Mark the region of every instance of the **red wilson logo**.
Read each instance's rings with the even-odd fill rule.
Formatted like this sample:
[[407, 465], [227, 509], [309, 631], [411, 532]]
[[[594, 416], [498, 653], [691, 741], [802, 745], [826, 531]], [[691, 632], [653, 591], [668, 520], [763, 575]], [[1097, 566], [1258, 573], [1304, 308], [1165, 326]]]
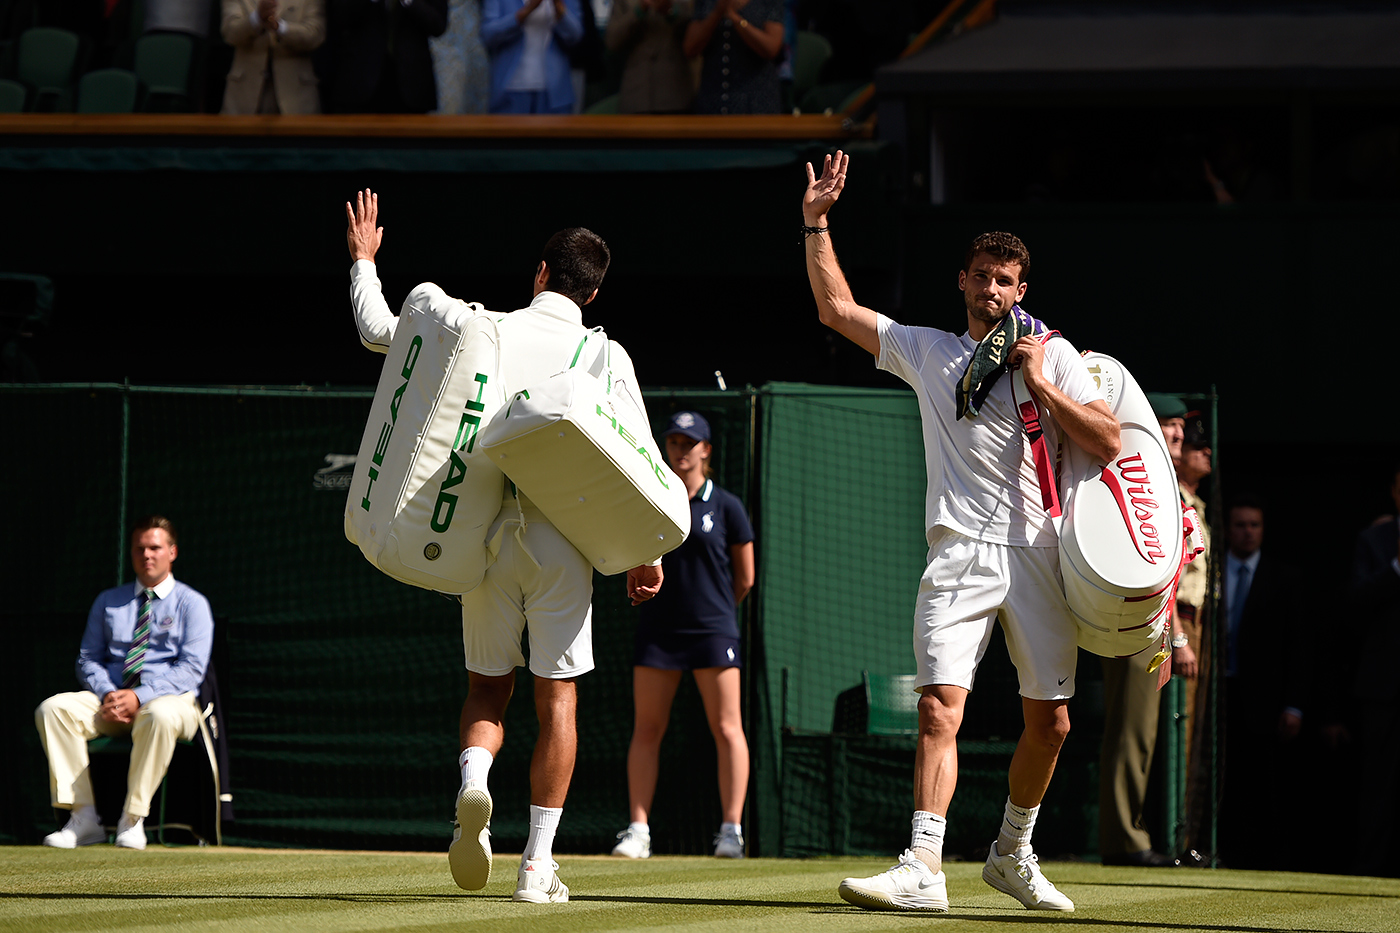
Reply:
[[1160, 505], [1153, 497], [1150, 478], [1140, 453], [1120, 459], [1102, 470], [1100, 478], [1109, 489], [1117, 503], [1135, 547], [1142, 558], [1152, 564], [1166, 557], [1158, 530], [1152, 522]]

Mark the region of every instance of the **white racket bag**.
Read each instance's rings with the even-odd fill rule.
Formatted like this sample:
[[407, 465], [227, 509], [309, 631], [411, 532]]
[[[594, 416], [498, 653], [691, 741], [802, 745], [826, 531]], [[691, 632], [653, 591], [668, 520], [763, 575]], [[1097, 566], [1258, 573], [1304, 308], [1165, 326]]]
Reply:
[[[651, 562], [680, 545], [690, 532], [690, 504], [685, 486], [665, 462], [643, 411], [625, 393], [617, 392], [606, 360], [615, 345], [599, 332], [594, 332], [601, 347], [591, 365], [572, 367], [516, 394], [481, 433], [480, 446], [504, 473], [599, 572], [609, 576]], [[575, 362], [590, 355], [581, 348]]]
[[1170, 453], [1150, 404], [1131, 374], [1116, 359], [1100, 353], [1086, 353], [1083, 360], [1121, 426], [1121, 453], [1107, 465], [1066, 439], [1062, 446], [1061, 496], [1063, 503], [1059, 553], [1066, 598], [1077, 624], [1079, 646], [1104, 657], [1129, 657], [1154, 647], [1161, 650], [1151, 657], [1150, 670], [1160, 664], [1181, 567], [1204, 548], [1194, 510], [1183, 510]]
[[480, 429], [505, 401], [499, 373], [499, 338], [495, 323], [481, 305], [452, 298], [431, 282], [416, 287], [406, 299], [382, 371], [357, 458], [345, 512], [345, 534], [374, 566], [393, 578], [420, 587], [451, 594], [467, 593], [479, 584], [491, 559], [486, 548], [486, 531], [501, 507], [505, 478], [480, 448]]

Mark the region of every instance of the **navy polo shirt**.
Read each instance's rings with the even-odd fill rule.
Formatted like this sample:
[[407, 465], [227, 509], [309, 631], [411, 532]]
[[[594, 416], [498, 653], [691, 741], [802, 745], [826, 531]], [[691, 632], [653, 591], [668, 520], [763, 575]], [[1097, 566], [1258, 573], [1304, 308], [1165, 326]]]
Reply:
[[733, 575], [730, 547], [754, 541], [754, 535], [742, 502], [707, 478], [691, 501], [692, 531], [683, 544], [663, 557], [664, 580], [659, 594], [639, 607], [641, 625], [679, 634], [715, 634], [739, 637], [733, 592]]

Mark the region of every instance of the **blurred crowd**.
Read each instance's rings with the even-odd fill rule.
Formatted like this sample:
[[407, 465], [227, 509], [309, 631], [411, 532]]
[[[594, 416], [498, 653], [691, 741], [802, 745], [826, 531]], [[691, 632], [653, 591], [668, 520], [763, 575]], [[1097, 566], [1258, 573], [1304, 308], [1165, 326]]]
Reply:
[[785, 113], [800, 109], [830, 110], [854, 96], [880, 62], [892, 59], [926, 20], [932, 3], [912, 3], [897, 13], [863, 14], [852, 0], [0, 0], [0, 111], [310, 113]]

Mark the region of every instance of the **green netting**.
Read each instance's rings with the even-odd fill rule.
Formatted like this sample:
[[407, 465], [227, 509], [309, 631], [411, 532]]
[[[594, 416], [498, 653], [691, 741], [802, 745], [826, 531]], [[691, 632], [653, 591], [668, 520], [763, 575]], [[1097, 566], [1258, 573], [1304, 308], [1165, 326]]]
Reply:
[[[53, 692], [77, 688], [72, 668], [88, 607], [98, 590], [131, 578], [122, 531], [131, 517], [156, 510], [172, 517], [181, 535], [175, 574], [210, 597], [223, 653], [220, 664], [237, 820], [224, 829], [228, 844], [442, 849], [450, 837], [451, 805], [459, 780], [456, 768], [458, 717], [465, 688], [458, 606], [443, 597], [394, 582], [371, 567], [342, 533], [349, 458], [357, 451], [371, 392], [168, 390], [109, 387], [0, 388], [0, 418], [17, 444], [6, 446], [15, 535], [5, 547], [11, 568], [26, 554], [24, 580], [0, 611], [17, 640], [18, 672], [0, 680], [10, 710], [28, 710]], [[558, 845], [559, 851], [606, 852], [627, 820], [625, 758], [632, 725], [631, 662], [634, 617], [620, 577], [597, 578], [595, 605], [597, 671], [580, 680], [579, 761]], [[705, 853], [720, 822], [714, 751], [697, 692], [687, 678], [666, 742], [655, 816], [657, 851]], [[6, 718], [3, 739], [23, 766], [4, 769], [0, 839], [30, 843], [53, 828], [43, 756], [28, 714]], [[536, 732], [530, 678], [522, 676], [506, 718], [507, 743], [492, 773], [497, 845], [519, 851], [527, 834], [529, 757]], [[648, 392], [658, 429], [679, 406], [701, 410], [716, 429], [716, 480], [743, 498], [748, 491], [752, 400], [745, 392]]]

